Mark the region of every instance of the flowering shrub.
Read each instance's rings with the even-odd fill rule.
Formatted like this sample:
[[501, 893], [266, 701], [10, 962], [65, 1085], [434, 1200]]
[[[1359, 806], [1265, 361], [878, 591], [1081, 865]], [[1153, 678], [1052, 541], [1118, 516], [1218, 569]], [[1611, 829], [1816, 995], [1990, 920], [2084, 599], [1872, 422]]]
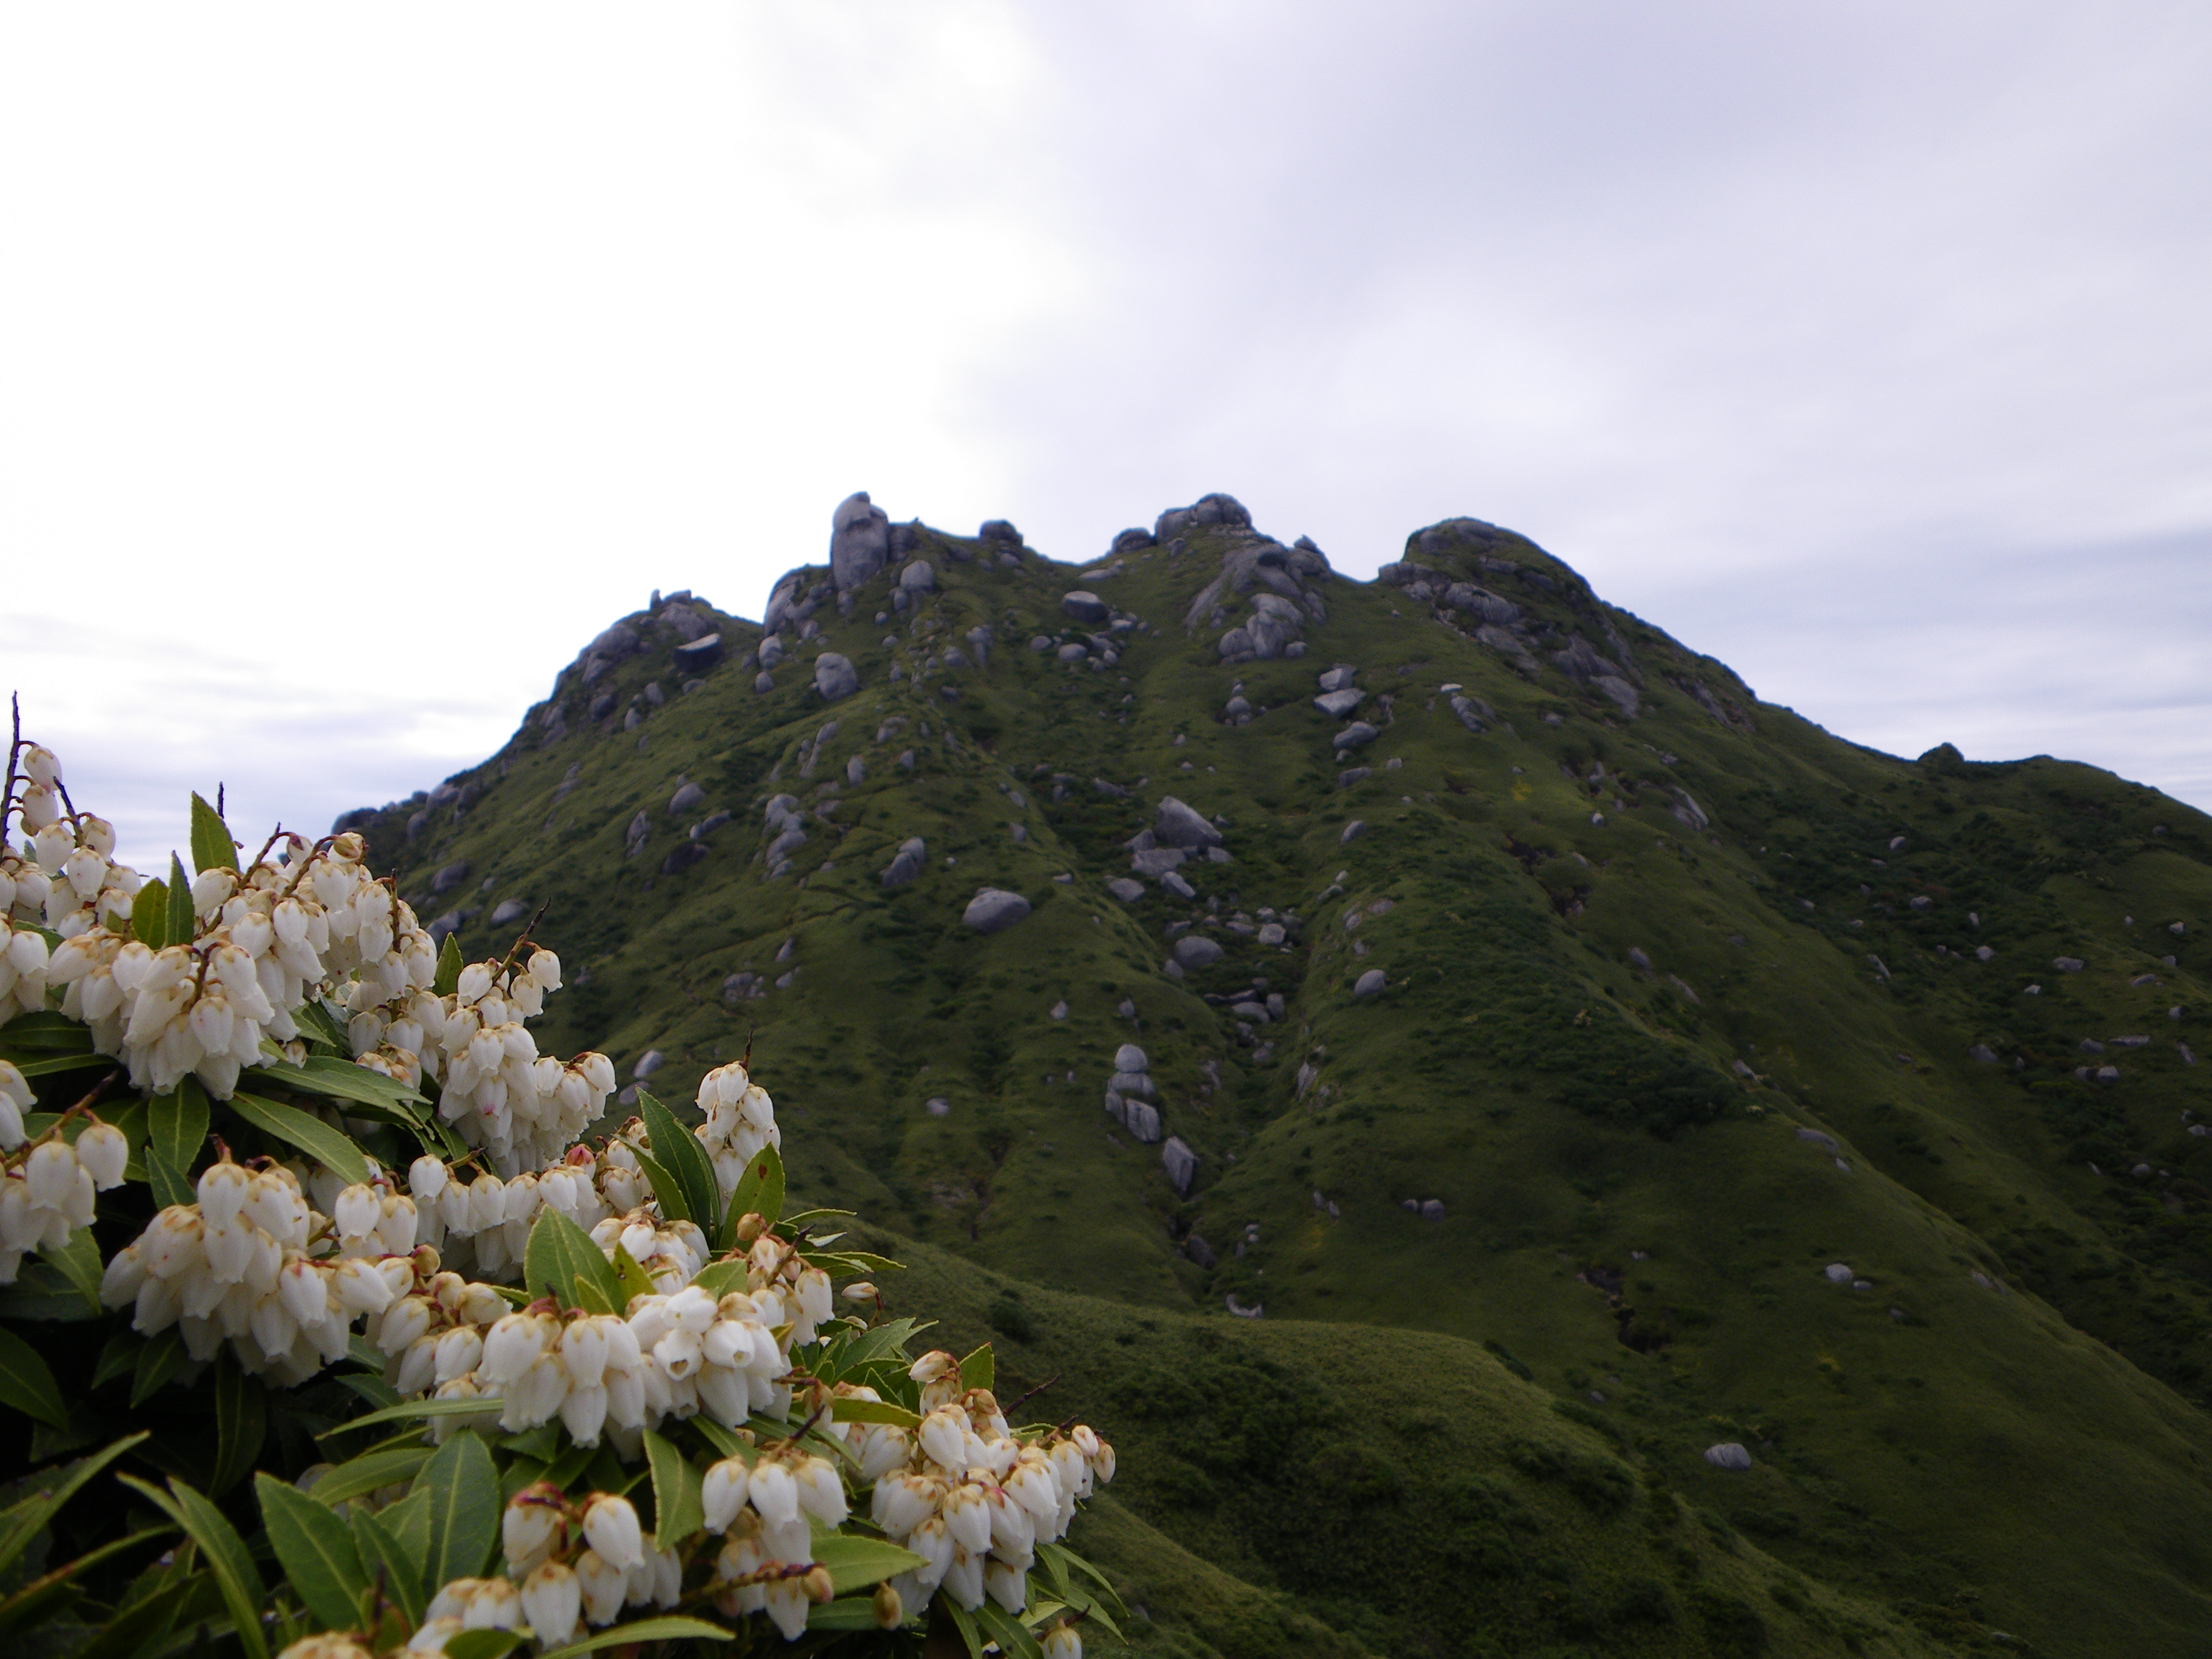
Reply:
[[[352, 834], [310, 842], [280, 831], [244, 862], [217, 809], [192, 798], [191, 860], [150, 879], [112, 860], [112, 829], [71, 803], [55, 757], [18, 736], [9, 749], [0, 860], [0, 1376], [29, 1428], [35, 1489], [0, 1516], [0, 1627], [87, 1624], [96, 1659], [154, 1659], [197, 1632], [253, 1659], [362, 1659], [397, 1650], [477, 1659], [651, 1643], [844, 1652], [960, 1650], [1078, 1659], [1083, 1620], [1112, 1629], [1111, 1591], [1061, 1540], [1081, 1502], [1114, 1474], [1114, 1449], [1084, 1425], [1012, 1425], [993, 1392], [992, 1352], [913, 1352], [925, 1326], [888, 1316], [872, 1279], [896, 1264], [839, 1244], [842, 1212], [785, 1212], [781, 1138], [771, 1098], [738, 1063], [702, 1079], [695, 1127], [642, 1091], [639, 1115], [600, 1133], [616, 1075], [605, 1054], [541, 1055], [528, 1025], [562, 982], [558, 957], [524, 939], [501, 960], [465, 963], [451, 939], [441, 951]], [[29, 1572], [61, 1534], [84, 1547], [73, 1560]], [[70, 1463], [121, 1415], [132, 1431]]]

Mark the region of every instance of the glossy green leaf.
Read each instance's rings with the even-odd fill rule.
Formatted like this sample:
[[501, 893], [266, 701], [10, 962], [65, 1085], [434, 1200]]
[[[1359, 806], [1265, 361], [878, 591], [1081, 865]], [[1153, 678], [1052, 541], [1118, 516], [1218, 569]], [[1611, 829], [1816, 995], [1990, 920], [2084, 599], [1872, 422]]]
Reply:
[[188, 944], [194, 936], [195, 915], [189, 881], [176, 854], [173, 851], [170, 872], [167, 882], [165, 926], [167, 945]]
[[988, 1598], [975, 1611], [975, 1618], [984, 1632], [997, 1643], [1002, 1659], [1042, 1659], [1041, 1643], [1019, 1620]]
[[192, 1204], [196, 1199], [195, 1186], [161, 1150], [159, 1146], [149, 1142], [144, 1156], [147, 1177], [156, 1206], [163, 1208]]
[[430, 1582], [442, 1585], [454, 1578], [478, 1576], [498, 1541], [502, 1499], [499, 1478], [488, 1449], [477, 1435], [465, 1432], [453, 1435], [430, 1459], [416, 1479], [416, 1488], [429, 1494], [429, 1535], [426, 1554]]
[[310, 998], [292, 1012], [295, 1024], [308, 1041], [323, 1042], [346, 1054], [350, 1054], [350, 1045], [343, 1024], [319, 1000]]
[[741, 1291], [746, 1288], [748, 1276], [746, 1261], [742, 1258], [711, 1262], [694, 1277], [693, 1282], [718, 1299], [733, 1291]]
[[655, 1507], [655, 1548], [668, 1548], [704, 1528], [702, 1473], [670, 1440], [649, 1430], [643, 1437], [651, 1473]]
[[325, 1630], [349, 1631], [359, 1627], [363, 1599], [370, 1582], [348, 1525], [327, 1507], [264, 1472], [255, 1478], [256, 1494], [270, 1542], [289, 1583], [310, 1613]]
[[628, 1295], [613, 1265], [579, 1225], [561, 1213], [548, 1207], [532, 1228], [526, 1249], [525, 1273], [527, 1288], [535, 1294], [550, 1294], [564, 1307], [577, 1305], [576, 1281], [580, 1278], [592, 1285], [605, 1297], [607, 1311], [627, 1307]]
[[0, 1327], [0, 1403], [58, 1429], [69, 1425], [68, 1408], [57, 1380], [43, 1356], [13, 1332]]
[[662, 1617], [617, 1626], [592, 1632], [587, 1638], [553, 1650], [541, 1656], [541, 1659], [569, 1659], [605, 1648], [664, 1641], [697, 1640], [726, 1646], [734, 1639], [729, 1630], [697, 1619], [684, 1617]]
[[960, 1361], [960, 1380], [963, 1390], [978, 1389], [989, 1389], [994, 1388], [994, 1358], [991, 1345], [986, 1342]]
[[755, 1445], [739, 1437], [736, 1432], [704, 1414], [689, 1419], [689, 1426], [723, 1457], [740, 1457], [749, 1467], [757, 1459], [758, 1452]]
[[456, 935], [449, 933], [445, 939], [437, 961], [433, 987], [433, 994], [441, 997], [454, 994], [458, 988], [459, 978], [465, 963]]
[[918, 1428], [921, 1419], [920, 1415], [892, 1402], [840, 1397], [833, 1404], [832, 1420], [841, 1422], [887, 1424], [909, 1429]]
[[236, 1114], [258, 1128], [305, 1152], [349, 1184], [366, 1184], [372, 1177], [366, 1158], [349, 1137], [305, 1112], [240, 1092], [234, 1095], [228, 1103]]
[[965, 1646], [971, 1659], [983, 1659], [983, 1640], [973, 1614], [963, 1608], [948, 1595], [938, 1599], [934, 1605], [943, 1607]]
[[732, 1192], [720, 1233], [719, 1244], [725, 1250], [735, 1247], [735, 1224], [747, 1213], [760, 1213], [769, 1227], [774, 1227], [781, 1216], [785, 1195], [785, 1177], [780, 1156], [774, 1147], [765, 1147], [750, 1161]]
[[851, 1593], [923, 1565], [925, 1559], [915, 1553], [884, 1540], [855, 1534], [817, 1534], [813, 1543], [814, 1561], [829, 1570], [837, 1594]]
[[698, 1224], [698, 1218], [681, 1181], [659, 1160], [648, 1154], [631, 1149], [639, 1167], [646, 1175], [665, 1219], [671, 1223], [684, 1221]]
[[318, 1480], [307, 1495], [329, 1507], [371, 1493], [384, 1487], [411, 1482], [429, 1459], [433, 1449], [425, 1444], [368, 1451], [329, 1470]]
[[384, 1595], [399, 1607], [410, 1627], [420, 1625], [427, 1602], [422, 1563], [410, 1553], [386, 1522], [390, 1510], [380, 1516], [356, 1504], [349, 1512], [346, 1521], [362, 1567], [373, 1587], [380, 1583]]
[[[25, 1059], [14, 1062], [20, 1073], [27, 1079], [76, 1071], [113, 1066], [115, 1063], [111, 1057], [94, 1053], [52, 1055], [37, 1060]], [[30, 1131], [32, 1117], [53, 1117], [58, 1114], [26, 1114], [25, 1121], [27, 1131]], [[82, 1122], [81, 1119], [72, 1121], [72, 1127]]]
[[428, 1490], [418, 1487], [405, 1497], [378, 1511], [376, 1518], [391, 1534], [408, 1559], [416, 1565], [419, 1583], [429, 1589], [428, 1580], [432, 1498]]
[[[176, 1176], [188, 1181], [208, 1139], [210, 1111], [208, 1097], [197, 1079], [187, 1075], [171, 1094], [153, 1096], [149, 1103], [148, 1125], [151, 1150]], [[190, 1198], [167, 1201], [190, 1202]]]
[[652, 1140], [654, 1158], [681, 1182], [692, 1219], [711, 1237], [718, 1231], [720, 1219], [720, 1194], [711, 1161], [700, 1140], [654, 1096], [641, 1086], [639, 1092], [640, 1110]]
[[139, 1350], [133, 1375], [130, 1407], [135, 1409], [173, 1378], [184, 1365], [187, 1358], [179, 1330], [173, 1325], [156, 1334]]
[[794, 1213], [782, 1218], [782, 1224], [787, 1232], [798, 1232], [822, 1221], [833, 1218], [856, 1218], [856, 1212], [830, 1207], [817, 1207]]
[[284, 1065], [261, 1068], [255, 1074], [266, 1079], [270, 1084], [297, 1092], [389, 1108], [412, 1109], [418, 1114], [428, 1104], [419, 1091], [403, 1082], [335, 1056], [310, 1054], [301, 1066]]
[[58, 1477], [42, 1494], [17, 1504], [0, 1519], [0, 1575], [5, 1575], [33, 1540], [70, 1499], [99, 1473], [149, 1437], [144, 1431], [119, 1440], [64, 1469], [52, 1473]]
[[235, 872], [240, 869], [237, 850], [226, 823], [216, 810], [195, 791], [191, 800], [191, 847], [196, 870], [203, 872], [214, 868], [226, 868]]
[[23, 1012], [0, 1024], [0, 1049], [14, 1060], [27, 1051], [80, 1053], [89, 1051], [92, 1046], [90, 1030], [82, 1021], [70, 1019], [51, 1008]]
[[612, 1264], [628, 1297], [655, 1294], [657, 1288], [650, 1277], [623, 1245], [617, 1242]]
[[204, 1571], [184, 1572], [125, 1607], [105, 1622], [73, 1655], [71, 1659], [136, 1659], [161, 1652], [166, 1639], [177, 1625], [219, 1619], [223, 1607], [212, 1574]]
[[135, 939], [157, 952], [168, 945], [168, 885], [161, 877], [146, 878], [133, 899], [131, 931]]
[[260, 1381], [246, 1374], [227, 1344], [217, 1354], [213, 1379], [216, 1405], [216, 1467], [210, 1486], [210, 1496], [221, 1497], [253, 1469], [265, 1438], [267, 1422], [265, 1394]]
[[447, 1659], [501, 1659], [528, 1638], [513, 1631], [486, 1628], [463, 1631], [448, 1638], [443, 1650]]
[[387, 1423], [433, 1417], [474, 1414], [495, 1415], [498, 1408], [498, 1401], [418, 1399], [385, 1407], [347, 1420], [323, 1431], [316, 1438], [325, 1439]]
[[860, 1632], [878, 1630], [872, 1596], [858, 1595], [839, 1598], [826, 1603], [814, 1604], [808, 1608], [806, 1625], [807, 1632]]
[[167, 1492], [127, 1474], [117, 1478], [163, 1510], [195, 1541], [215, 1577], [233, 1623], [234, 1636], [247, 1659], [269, 1659], [258, 1615], [266, 1594], [250, 1552], [234, 1528], [214, 1504], [191, 1486], [172, 1477]]

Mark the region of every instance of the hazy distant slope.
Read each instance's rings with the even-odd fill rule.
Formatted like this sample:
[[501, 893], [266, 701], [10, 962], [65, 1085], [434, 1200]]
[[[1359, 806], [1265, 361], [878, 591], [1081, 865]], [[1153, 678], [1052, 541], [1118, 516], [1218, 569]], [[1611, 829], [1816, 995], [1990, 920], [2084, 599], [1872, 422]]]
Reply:
[[[753, 690], [759, 628], [700, 607], [664, 606], [578, 660], [501, 755], [426, 799], [369, 815], [373, 846], [426, 915], [458, 911], [471, 951], [503, 949], [502, 900], [536, 910], [578, 978], [553, 1036], [667, 1056], [653, 1086], [672, 1099], [747, 1043], [792, 1132], [799, 1188], [1034, 1285], [1206, 1316], [1244, 1344], [1289, 1317], [1433, 1331], [1495, 1344], [1575, 1412], [1623, 1438], [1644, 1481], [1679, 1489], [1808, 1576], [1872, 1594], [1948, 1638], [1997, 1627], [2054, 1652], [2195, 1653], [2212, 1618], [2207, 1402], [2212, 1242], [2203, 1038], [2212, 823], [2177, 802], [2078, 765], [1894, 760], [1830, 737], [1626, 613], [1524, 539], [1467, 520], [1419, 533], [1386, 585], [1335, 580], [1316, 553], [1259, 538], [1231, 514], [1085, 578], [1006, 543], [902, 529], [933, 585], [892, 608], [898, 564], [783, 627], [775, 690]], [[1121, 1042], [1146, 1052], [1160, 1127], [1197, 1158], [1188, 1192], [1101, 1103]], [[1128, 848], [1172, 794], [1215, 825], [1229, 857], [1139, 876]], [[1350, 664], [1372, 740], [1337, 752], [1346, 720], [1314, 706], [1321, 671]], [[1034, 913], [989, 936], [961, 921], [980, 886], [1018, 892]], [[673, 648], [711, 627], [724, 656], [687, 695]], [[825, 707], [811, 672], [824, 647], [851, 660], [861, 689]], [[1238, 1547], [1203, 1528], [1163, 1530], [1235, 1575]], [[915, 880], [888, 890], [878, 878], [910, 837], [927, 844]], [[1716, 1473], [1700, 1454], [1717, 1440], [1753, 1448], [1749, 1474]], [[1219, 640], [1278, 651], [1293, 627], [1305, 653], [1223, 663]], [[1218, 960], [1166, 969], [1183, 935], [1213, 940]], [[1071, 617], [1073, 588], [1134, 626]], [[1301, 1363], [1357, 1368], [1351, 1346]]]

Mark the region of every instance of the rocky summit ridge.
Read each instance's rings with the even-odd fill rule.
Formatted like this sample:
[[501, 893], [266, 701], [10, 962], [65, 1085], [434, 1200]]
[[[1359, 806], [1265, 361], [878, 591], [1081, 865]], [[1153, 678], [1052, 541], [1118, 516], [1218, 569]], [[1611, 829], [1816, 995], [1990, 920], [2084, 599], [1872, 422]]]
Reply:
[[783, 576], [757, 623], [677, 591], [597, 634], [495, 757], [408, 800], [346, 815], [421, 914], [486, 955], [528, 922], [574, 966], [547, 1047], [599, 1042], [665, 1100], [746, 1049], [798, 1139], [793, 1193], [860, 1212], [860, 1239], [904, 1260], [963, 1339], [994, 1340], [1002, 1376], [1109, 1426], [1125, 1455], [1091, 1545], [1144, 1611], [1131, 1641], [1149, 1653], [2202, 1653], [2212, 1620], [2212, 1115], [2205, 1066], [2212, 820], [2152, 790], [2052, 758], [1972, 764], [1948, 746], [1907, 762], [1832, 737], [1626, 611], [1524, 537], [1472, 518], [1419, 529], [1373, 583], [1344, 579], [1311, 541], [1267, 537], [1231, 496], [1206, 495], [1078, 565], [1048, 559], [1002, 520], [965, 537], [891, 519], [862, 494], [837, 508], [827, 559]]

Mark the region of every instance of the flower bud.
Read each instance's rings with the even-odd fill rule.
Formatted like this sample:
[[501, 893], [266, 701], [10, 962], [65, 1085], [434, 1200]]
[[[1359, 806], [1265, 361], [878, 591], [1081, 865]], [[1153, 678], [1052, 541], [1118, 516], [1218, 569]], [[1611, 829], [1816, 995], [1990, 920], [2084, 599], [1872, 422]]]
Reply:
[[501, 1532], [503, 1553], [510, 1572], [528, 1573], [562, 1547], [566, 1540], [567, 1504], [559, 1488], [539, 1481], [524, 1488], [507, 1502], [502, 1515]]
[[737, 1225], [736, 1235], [740, 1243], [749, 1246], [756, 1242], [766, 1230], [767, 1224], [763, 1217], [758, 1212], [748, 1212], [740, 1218]]
[[732, 1457], [717, 1462], [707, 1469], [702, 1482], [702, 1502], [708, 1530], [718, 1534], [725, 1534], [744, 1505], [748, 1493], [750, 1469], [741, 1458]]
[[857, 1304], [874, 1302], [879, 1298], [879, 1292], [872, 1283], [863, 1280], [852, 1283], [844, 1287], [842, 1293], [845, 1299]]
[[129, 1154], [128, 1143], [119, 1129], [101, 1121], [89, 1126], [82, 1132], [75, 1146], [78, 1163], [91, 1175], [96, 1188], [104, 1192], [122, 1184]]
[[558, 1561], [545, 1561], [532, 1571], [521, 1586], [520, 1599], [524, 1618], [544, 1650], [566, 1644], [574, 1638], [583, 1610], [583, 1589], [576, 1571]]
[[1080, 1636], [1073, 1624], [1062, 1623], [1054, 1626], [1042, 1637], [1041, 1643], [1044, 1659], [1081, 1659], [1083, 1651]]
[[912, 1363], [908, 1373], [910, 1380], [923, 1384], [933, 1382], [958, 1370], [958, 1362], [956, 1357], [945, 1351], [930, 1351]]
[[584, 1534], [592, 1550], [611, 1566], [624, 1573], [645, 1562], [641, 1525], [635, 1510], [627, 1499], [613, 1494], [597, 1492], [587, 1500], [583, 1516]]
[[872, 1616], [878, 1626], [885, 1630], [896, 1629], [904, 1622], [905, 1613], [902, 1600], [897, 1590], [887, 1581], [878, 1583], [872, 1598]]
[[593, 1549], [586, 1548], [574, 1562], [574, 1571], [582, 1595], [586, 1616], [592, 1626], [603, 1626], [614, 1623], [621, 1615], [627, 1592], [627, 1571], [611, 1565]]

